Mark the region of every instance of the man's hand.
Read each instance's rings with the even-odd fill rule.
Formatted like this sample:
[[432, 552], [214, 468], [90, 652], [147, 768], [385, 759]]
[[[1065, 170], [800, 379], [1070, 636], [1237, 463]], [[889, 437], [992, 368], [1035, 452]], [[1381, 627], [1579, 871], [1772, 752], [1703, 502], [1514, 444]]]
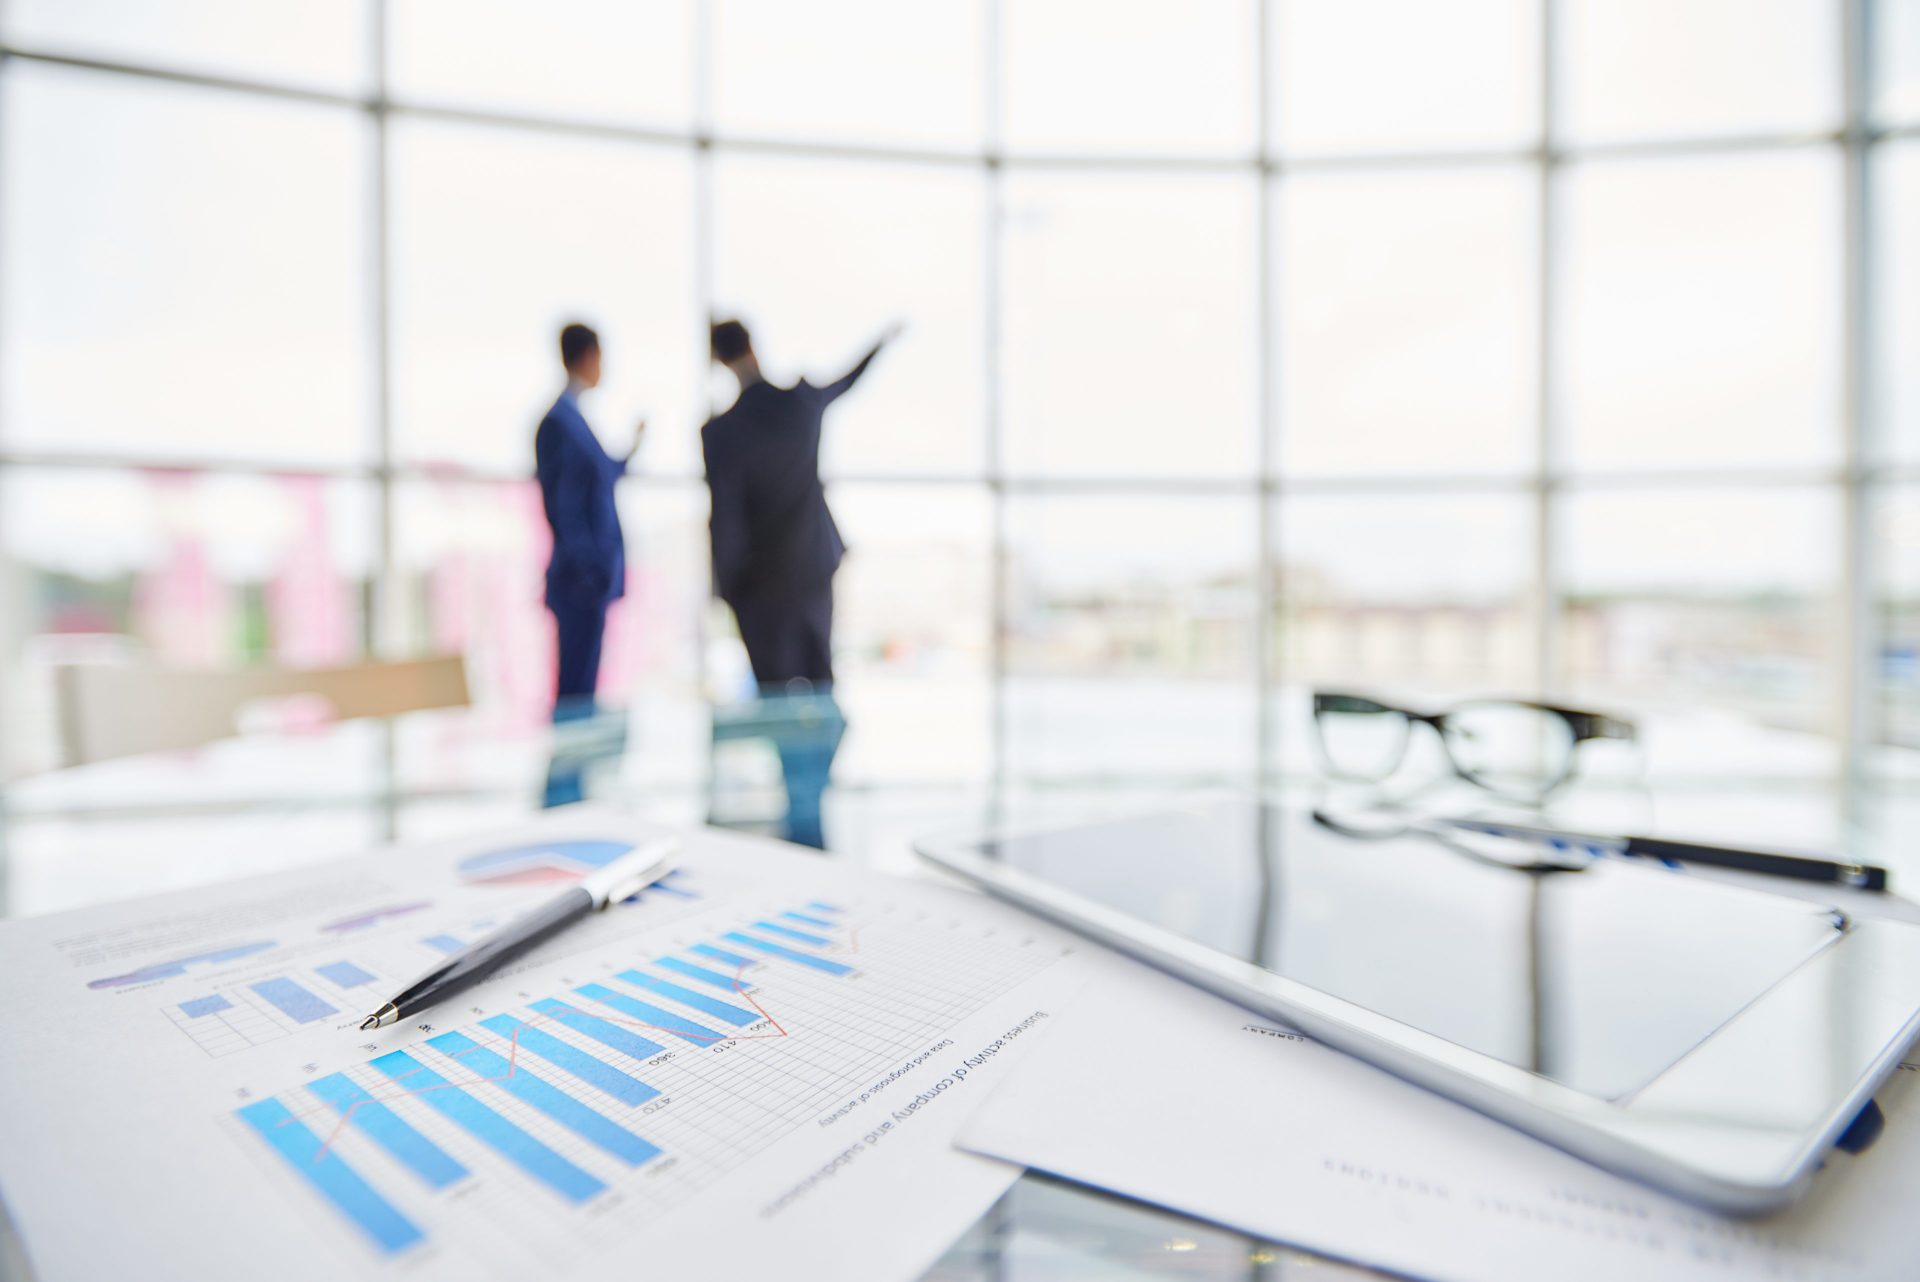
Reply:
[[907, 327], [905, 320], [895, 320], [884, 329], [879, 337], [878, 346], [884, 346], [889, 345], [900, 337], [905, 331]]
[[630, 460], [637, 454], [643, 443], [648, 424], [644, 416], [638, 420], [635, 427], [631, 446], [626, 457]]

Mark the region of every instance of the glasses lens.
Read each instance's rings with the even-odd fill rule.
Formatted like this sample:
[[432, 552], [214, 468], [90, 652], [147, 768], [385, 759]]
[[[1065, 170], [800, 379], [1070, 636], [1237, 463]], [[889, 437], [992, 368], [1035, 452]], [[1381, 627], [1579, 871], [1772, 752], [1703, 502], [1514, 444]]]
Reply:
[[1330, 774], [1343, 779], [1374, 782], [1387, 778], [1398, 766], [1405, 751], [1410, 726], [1404, 713], [1364, 699], [1343, 697], [1323, 702], [1316, 710], [1315, 723], [1324, 762]]
[[1444, 729], [1448, 751], [1459, 771], [1489, 790], [1516, 796], [1541, 796], [1565, 780], [1571, 770], [1574, 741], [1569, 724], [1556, 714], [1519, 704], [1490, 702], [1465, 705], [1447, 714]]

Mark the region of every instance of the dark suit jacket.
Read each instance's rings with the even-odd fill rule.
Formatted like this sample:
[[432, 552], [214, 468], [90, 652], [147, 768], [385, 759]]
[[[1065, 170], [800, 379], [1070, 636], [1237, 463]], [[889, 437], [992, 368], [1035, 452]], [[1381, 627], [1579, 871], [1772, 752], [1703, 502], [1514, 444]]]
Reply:
[[546, 598], [548, 605], [577, 606], [603, 605], [624, 595], [624, 542], [614, 497], [616, 482], [626, 469], [626, 463], [609, 456], [591, 430], [571, 393], [563, 393], [540, 423], [535, 439], [537, 471], [553, 545], [546, 580]]
[[731, 605], [744, 598], [796, 597], [826, 589], [841, 560], [845, 547], [827, 505], [817, 466], [825, 409], [856, 382], [878, 352], [877, 346], [841, 379], [821, 388], [804, 381], [785, 389], [763, 382], [744, 389], [732, 407], [709, 421], [703, 430], [703, 449], [711, 502], [710, 526], [715, 594]]

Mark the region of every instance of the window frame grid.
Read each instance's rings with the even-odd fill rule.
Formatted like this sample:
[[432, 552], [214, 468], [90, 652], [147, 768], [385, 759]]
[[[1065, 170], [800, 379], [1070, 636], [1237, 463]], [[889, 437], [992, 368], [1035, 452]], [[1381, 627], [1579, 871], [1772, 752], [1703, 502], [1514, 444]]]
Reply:
[[[1887, 141], [1920, 137], [1920, 121], [1886, 126], [1872, 118], [1872, 0], [1835, 0], [1841, 25], [1842, 115], [1837, 129], [1566, 146], [1554, 118], [1557, 0], [1539, 0], [1538, 137], [1532, 146], [1291, 157], [1275, 154], [1269, 103], [1275, 66], [1267, 0], [1257, 2], [1256, 152], [1243, 157], [1008, 154], [1001, 139], [1001, 41], [1006, 0], [984, 0], [982, 148], [917, 148], [723, 135], [712, 127], [713, 59], [710, 0], [692, 6], [693, 109], [690, 130], [661, 129], [534, 113], [442, 106], [394, 98], [387, 75], [386, 0], [371, 0], [369, 91], [364, 95], [0, 44], [0, 78], [17, 64], [52, 66], [365, 112], [374, 127], [367, 215], [372, 221], [368, 290], [376, 398], [375, 461], [366, 465], [291, 467], [243, 459], [158, 459], [127, 452], [62, 452], [9, 449], [0, 423], [0, 467], [136, 468], [357, 479], [374, 485], [377, 559], [365, 642], [370, 653], [391, 652], [401, 611], [393, 548], [395, 493], [400, 483], [448, 472], [396, 461], [392, 398], [390, 120], [409, 117], [692, 151], [696, 307], [711, 310], [714, 258], [713, 153], [962, 166], [984, 174], [985, 221], [983, 470], [951, 473], [835, 472], [833, 484], [974, 486], [986, 491], [991, 509], [992, 619], [989, 799], [994, 812], [1012, 788], [1097, 785], [1102, 780], [1013, 777], [1008, 772], [1007, 562], [1009, 497], [1054, 493], [1206, 494], [1257, 503], [1253, 631], [1258, 729], [1248, 784], [1267, 788], [1283, 782], [1272, 703], [1285, 678], [1276, 641], [1279, 607], [1276, 504], [1292, 494], [1518, 493], [1534, 500], [1536, 531], [1532, 553], [1533, 679], [1543, 695], [1561, 693], [1566, 679], [1559, 635], [1564, 596], [1555, 536], [1559, 494], [1578, 489], [1816, 485], [1836, 491], [1843, 512], [1839, 695], [1830, 721], [1839, 741], [1841, 804], [1849, 838], [1870, 833], [1873, 799], [1867, 759], [1881, 728], [1876, 658], [1881, 627], [1872, 522], [1875, 500], [1882, 487], [1920, 482], [1920, 463], [1888, 463], [1871, 441], [1873, 333], [1872, 183], [1877, 149]], [[1838, 465], [1812, 468], [1629, 469], [1573, 474], [1562, 467], [1555, 402], [1555, 313], [1565, 256], [1557, 176], [1569, 161], [1736, 153], [1810, 147], [1830, 149], [1843, 161], [1842, 455]], [[1535, 455], [1532, 466], [1478, 475], [1285, 476], [1278, 473], [1281, 419], [1275, 313], [1277, 184], [1293, 173], [1452, 167], [1523, 166], [1538, 180]], [[1024, 477], [1007, 473], [1003, 438], [1004, 184], [1009, 171], [1253, 175], [1257, 188], [1256, 244], [1247, 247], [1257, 290], [1257, 475], [1174, 480], [1090, 476]], [[698, 486], [699, 474], [645, 472], [624, 482], [644, 489]], [[394, 832], [402, 802], [389, 773], [385, 826]], [[483, 469], [465, 474], [477, 482], [519, 479], [522, 474]], [[0, 787], [0, 841], [4, 841], [5, 793]]]

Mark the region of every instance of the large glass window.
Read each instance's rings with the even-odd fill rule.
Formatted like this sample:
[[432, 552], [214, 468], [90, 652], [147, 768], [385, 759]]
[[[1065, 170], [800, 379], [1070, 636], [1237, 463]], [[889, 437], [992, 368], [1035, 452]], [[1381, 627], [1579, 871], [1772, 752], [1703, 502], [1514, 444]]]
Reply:
[[313, 477], [126, 470], [14, 468], [4, 481], [4, 537], [9, 558], [29, 572], [24, 594], [29, 633], [39, 638], [122, 636], [151, 661], [190, 665], [269, 658], [301, 666], [344, 662], [361, 652], [366, 588], [373, 574], [372, 495], [364, 484]]
[[1250, 155], [1257, 139], [1258, 67], [1254, 4], [1247, 0], [1202, 0], [1174, 7], [1145, 0], [1023, 0], [1000, 6], [1003, 139], [1010, 150], [1048, 154]]
[[688, 789], [706, 777], [710, 697], [725, 694], [704, 682], [708, 636], [706, 609], [711, 596], [707, 528], [708, 502], [704, 486], [677, 482], [626, 486], [620, 493], [620, 509], [628, 550], [626, 596], [610, 610], [599, 679], [610, 703], [628, 709], [630, 755], [626, 763], [631, 778], [646, 789], [665, 783]]
[[1005, 418], [1002, 461], [1009, 472], [1031, 475], [1244, 476], [1254, 469], [1257, 430], [1258, 288], [1246, 251], [1257, 234], [1256, 191], [1249, 178], [1019, 173], [1006, 183], [1005, 274], [1002, 315]]
[[1274, 697], [1280, 767], [1290, 774], [1310, 773], [1316, 766], [1309, 735], [1310, 695], [1314, 688], [1386, 692], [1437, 708], [1459, 697], [1536, 690], [1538, 624], [1531, 586], [1536, 533], [1532, 500], [1516, 490], [1485, 493], [1383, 493], [1290, 496], [1276, 502], [1273, 518], [1279, 669], [1284, 684]]
[[1561, 126], [1568, 138], [1582, 142], [1663, 137], [1787, 134], [1833, 128], [1838, 122], [1840, 102], [1840, 5], [1827, 0], [1772, 0], [1758, 5], [1742, 0], [1687, 0], [1683, 13], [1667, 0], [1556, 0], [1561, 58], [1556, 79]]
[[712, 11], [716, 69], [713, 88], [715, 125], [724, 134], [977, 150], [982, 143], [985, 118], [986, 5], [983, 0], [923, 0], [907, 5], [888, 0], [715, 0]]
[[1409, 153], [1429, 149], [1516, 147], [1535, 141], [1539, 133], [1539, 0], [1471, 0], [1440, 4], [1422, 0], [1270, 0], [1267, 6], [1274, 63], [1270, 135], [1287, 154]]
[[691, 172], [688, 156], [675, 149], [408, 119], [392, 125], [392, 378], [395, 452], [406, 461], [524, 473], [531, 470], [533, 429], [565, 384], [556, 337], [564, 323], [584, 320], [600, 333], [604, 356], [603, 383], [582, 404], [608, 449], [621, 454], [631, 446], [635, 423], [644, 415], [652, 425], [640, 462], [649, 469], [685, 472], [695, 467], [704, 388], [705, 342], [693, 299]]
[[[1840, 526], [1838, 495], [1825, 488], [1782, 486], [1762, 489], [1599, 490], [1568, 495], [1560, 514], [1565, 559], [1559, 622], [1571, 686], [1581, 695], [1655, 713], [1676, 732], [1666, 736], [1668, 744], [1692, 743], [1696, 754], [1689, 766], [1677, 748], [1662, 764], [1733, 776], [1797, 769], [1830, 770], [1835, 766], [1837, 607]], [[1726, 713], [1740, 713], [1756, 727], [1744, 733], [1729, 728]]]
[[371, 73], [371, 17], [374, 0], [275, 0], [267, 5], [248, 0], [9, 0], [0, 13], [0, 30], [7, 42], [38, 51], [200, 73], [350, 92], [365, 88]]
[[1005, 592], [1008, 680], [1005, 688], [1008, 768], [1016, 776], [1060, 779], [1112, 775], [1250, 776], [1256, 765], [1255, 617], [1252, 583], [1257, 534], [1255, 507], [1250, 499], [1078, 494], [1011, 498]]
[[[632, 720], [626, 784], [697, 818], [709, 765], [708, 705], [742, 694], [747, 671], [726, 610], [710, 599], [699, 426], [734, 390], [706, 358], [710, 317], [746, 319], [773, 378], [833, 378], [894, 320], [906, 331], [827, 420], [823, 463], [850, 554], [838, 582], [837, 674], [851, 723], [828, 824], [907, 834], [917, 807], [1122, 784], [1138, 796], [1306, 773], [1304, 692], [1331, 683], [1435, 703], [1473, 693], [1545, 693], [1642, 716], [1645, 775], [1663, 825], [1830, 840], [1844, 780], [1877, 781], [1883, 819], [1919, 781], [1911, 521], [1920, 459], [1920, 44], [1917, 0], [1340, 0], [927, 0], [559, 1], [532, 11], [504, 0], [7, 0], [0, 8], [0, 552], [7, 760], [42, 762], [54, 728], [41, 679], [50, 661], [108, 650], [210, 665], [460, 650], [485, 720], [538, 737], [553, 683], [552, 624], [539, 599], [548, 534], [531, 476], [533, 427], [562, 387], [556, 331], [576, 318], [600, 329], [607, 375], [584, 408], [612, 452], [652, 425], [619, 500], [629, 544], [628, 594], [611, 619], [602, 689]], [[500, 778], [442, 723], [400, 738], [389, 824], [438, 832], [457, 797], [538, 796], [537, 777]], [[1701, 776], [1746, 781], [1746, 830], [1707, 791], [1660, 793]], [[1877, 656], [1877, 703], [1847, 698], [1850, 656]], [[1842, 34], [1866, 33], [1865, 84], [1849, 80]]]
[[1908, 463], [1920, 462], [1920, 333], [1920, 143], [1907, 141], [1885, 146], [1877, 156], [1874, 225], [1880, 268], [1874, 275], [1875, 335], [1873, 412], [1875, 435], [1882, 456]]
[[850, 726], [837, 768], [847, 781], [867, 785], [982, 780], [991, 769], [991, 667], [993, 620], [990, 498], [979, 486], [835, 484], [829, 497], [849, 552], [836, 582], [835, 692]]
[[1920, 3], [1915, 0], [1874, 0], [1871, 56], [1876, 87], [1875, 104], [1876, 114], [1886, 123], [1911, 123], [1920, 120]]
[[20, 771], [53, 765], [55, 736], [50, 669], [53, 664], [114, 657], [164, 666], [215, 667], [269, 661], [291, 666], [326, 666], [348, 662], [364, 654], [375, 561], [375, 494], [364, 482], [319, 477], [17, 466], [0, 470], [0, 559], [6, 567], [8, 736], [0, 746], [0, 763]]
[[[1881, 503], [1877, 521], [1882, 569], [1880, 579], [1883, 637], [1880, 647], [1880, 674], [1886, 699], [1880, 738], [1885, 743], [1903, 749], [1920, 748], [1920, 487], [1908, 485], [1893, 489]], [[1920, 774], [1907, 767], [1906, 782], [1920, 781]]]
[[1581, 163], [1564, 178], [1566, 255], [1560, 313], [1564, 447], [1570, 465], [1597, 469], [1807, 466], [1835, 461], [1841, 442], [1840, 158], [1827, 151], [1783, 150], [1738, 155]]
[[1295, 475], [1517, 472], [1531, 464], [1537, 451], [1537, 183], [1519, 170], [1475, 168], [1445, 170], [1377, 170], [1346, 174], [1299, 174], [1280, 183], [1277, 280], [1280, 346], [1274, 368], [1282, 399], [1278, 439], [1282, 468]]
[[393, 644], [401, 650], [465, 654], [473, 697], [482, 707], [501, 707], [527, 723], [546, 715], [552, 697], [554, 650], [551, 621], [542, 608], [545, 565], [550, 542], [538, 488], [531, 480], [474, 482], [448, 477], [406, 481], [394, 489], [393, 560], [402, 615], [390, 623]]
[[805, 376], [817, 384], [831, 381], [853, 365], [887, 324], [903, 322], [908, 328], [832, 411], [823, 446], [825, 464], [832, 473], [981, 473], [984, 459], [984, 360], [985, 191], [978, 172], [947, 166], [916, 167], [785, 158], [725, 157], [715, 166], [716, 311], [746, 320], [767, 374], [781, 383]]
[[[465, 654], [474, 700], [500, 726], [529, 728], [545, 720], [552, 705], [556, 661], [553, 623], [542, 602], [549, 537], [538, 489], [530, 480], [477, 482], [448, 477], [406, 481], [395, 492], [394, 561], [403, 612], [394, 643], [403, 650]], [[633, 707], [633, 735], [649, 759], [681, 780], [697, 777], [704, 752], [703, 613], [708, 592], [705, 492], [696, 483], [629, 486], [619, 498], [628, 553], [625, 595], [609, 612], [600, 672], [601, 688], [611, 703]]]
[[1881, 711], [1871, 756], [1875, 786], [1873, 827], [1886, 855], [1896, 855], [1920, 819], [1920, 719], [1920, 486], [1903, 485], [1888, 492], [1877, 507], [1877, 551], [1880, 561], [1878, 615], [1882, 632], [1878, 652]]
[[84, 71], [14, 63], [0, 88], [0, 138], [6, 181], [0, 185], [0, 335], [6, 372], [0, 403], [0, 443], [13, 450], [186, 462], [345, 464], [370, 460], [374, 434], [371, 258], [368, 252], [370, 124], [358, 113]]
[[493, 110], [507, 110], [685, 128], [691, 118], [693, 103], [694, 0], [546, 0], [534, 9], [506, 0], [385, 0], [389, 89], [397, 99]]

